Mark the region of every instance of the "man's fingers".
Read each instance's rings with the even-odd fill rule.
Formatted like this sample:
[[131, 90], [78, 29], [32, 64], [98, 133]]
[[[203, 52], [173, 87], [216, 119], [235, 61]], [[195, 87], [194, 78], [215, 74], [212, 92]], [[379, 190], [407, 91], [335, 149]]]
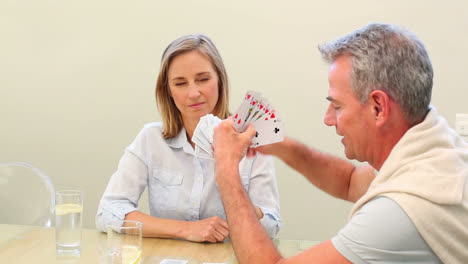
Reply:
[[256, 149], [252, 148], [249, 147], [247, 151], [247, 157], [252, 157], [256, 155], [257, 151]]
[[247, 130], [243, 133], [241, 135], [248, 137], [249, 140], [253, 138], [255, 136], [256, 132], [256, 131], [255, 127], [251, 124], [247, 127]]
[[219, 124], [225, 127], [234, 127], [234, 124], [232, 118], [228, 118], [224, 120]]

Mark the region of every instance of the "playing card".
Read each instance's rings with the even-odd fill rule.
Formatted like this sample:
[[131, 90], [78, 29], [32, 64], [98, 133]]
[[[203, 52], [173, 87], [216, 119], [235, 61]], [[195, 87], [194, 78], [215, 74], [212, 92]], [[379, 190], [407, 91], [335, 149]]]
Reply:
[[[232, 117], [235, 129], [239, 132], [244, 132], [249, 125], [253, 124], [257, 132], [255, 137], [251, 139], [252, 147], [256, 147], [264, 145], [278, 142], [283, 140], [283, 123], [277, 112], [267, 99], [262, 97], [261, 94], [253, 91], [248, 91], [245, 96], [240, 106]], [[222, 120], [211, 114], [201, 117], [192, 137], [192, 140], [195, 144], [195, 155], [200, 158], [213, 159], [212, 149], [214, 129]]]
[[213, 159], [212, 147], [211, 146], [213, 142], [214, 127], [218, 125], [222, 120], [211, 114], [209, 114], [202, 117], [199, 121], [192, 137], [192, 140], [195, 144], [195, 156], [202, 158]]
[[213, 159], [213, 155], [212, 152], [207, 152], [202, 148], [200, 146], [196, 145], [195, 148], [195, 155], [200, 158], [211, 159]]
[[242, 132], [246, 130], [249, 124], [247, 121], [253, 116], [254, 112], [255, 109], [260, 100], [259, 98], [253, 98], [249, 104], [249, 106], [246, 114], [244, 120], [243, 118], [243, 123], [239, 132]]
[[197, 146], [203, 149], [206, 153], [210, 153], [212, 152], [211, 147], [211, 145], [208, 134], [209, 126], [209, 121], [207, 121], [213, 117], [214, 116], [210, 114], [205, 116], [201, 118], [196, 128], [192, 137], [192, 141], [196, 144], [196, 149], [195, 149], [197, 152]]
[[267, 99], [262, 97], [261, 94], [252, 91], [248, 91], [242, 103], [233, 117], [234, 125], [238, 132], [244, 132], [250, 124], [253, 124], [257, 132], [256, 136], [252, 139], [252, 146], [255, 147], [278, 142], [283, 140], [283, 123], [277, 112]]
[[261, 95], [262, 94], [256, 92], [250, 91], [248, 91], [245, 96], [243, 101], [236, 112], [235, 113], [233, 117], [234, 125], [237, 131], [241, 132], [245, 131], [244, 124], [248, 118], [249, 114], [252, 110], [252, 102], [255, 106], [256, 103], [254, 103]]
[[212, 119], [210, 119], [210, 123], [208, 133], [208, 139], [211, 144], [213, 144], [214, 130], [214, 128], [220, 124], [222, 120], [219, 118], [215, 116], [214, 115]]
[[248, 110], [248, 107], [250, 103], [251, 95], [247, 98], [248, 95], [247, 94], [241, 104], [237, 110], [234, 114], [232, 118], [233, 118], [234, 125], [238, 131], [242, 126], [244, 122], [244, 118]]
[[214, 117], [212, 114], [208, 114], [208, 115], [203, 116], [200, 120], [198, 125], [196, 126], [198, 127], [200, 132], [206, 140], [206, 143], [212, 143], [212, 138], [210, 139], [211, 135], [210, 130], [213, 129], [213, 121]]
[[259, 119], [255, 122], [253, 124], [256, 130], [256, 135], [252, 138], [251, 143], [252, 141], [252, 147], [256, 147], [260, 146], [274, 143], [282, 141], [284, 139], [283, 132], [283, 123], [276, 112], [277, 111], [269, 111], [269, 113], [264, 115]]
[[246, 123], [250, 124], [255, 122], [262, 117], [265, 113], [265, 111], [269, 105], [268, 100], [263, 98], [264, 99], [260, 99], [258, 103], [257, 103], [252, 112], [252, 114], [246, 122]]

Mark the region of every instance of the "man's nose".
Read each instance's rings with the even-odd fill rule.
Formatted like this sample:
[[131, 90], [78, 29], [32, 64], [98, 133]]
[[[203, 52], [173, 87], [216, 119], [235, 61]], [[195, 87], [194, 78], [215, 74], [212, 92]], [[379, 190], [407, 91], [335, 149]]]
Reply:
[[334, 126], [336, 123], [336, 117], [335, 110], [334, 110], [332, 105], [331, 104], [329, 105], [324, 117], [324, 123], [328, 126]]

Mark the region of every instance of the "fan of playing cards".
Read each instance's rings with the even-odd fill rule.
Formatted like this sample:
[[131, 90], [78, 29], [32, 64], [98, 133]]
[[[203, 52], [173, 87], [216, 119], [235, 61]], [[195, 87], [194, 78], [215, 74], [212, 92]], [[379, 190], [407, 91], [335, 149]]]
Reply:
[[[283, 123], [277, 112], [272, 105], [268, 103], [267, 99], [262, 97], [261, 94], [252, 91], [248, 91], [245, 96], [243, 101], [233, 116], [234, 125], [238, 132], [244, 132], [247, 128], [249, 124], [253, 124], [257, 132], [251, 141], [252, 147], [256, 147], [283, 141]], [[213, 133], [214, 127], [218, 125], [221, 121], [218, 117], [208, 114], [201, 118], [194, 132], [192, 140], [196, 145], [195, 148], [195, 153], [197, 157], [204, 158], [213, 159], [211, 144], [213, 144]]]

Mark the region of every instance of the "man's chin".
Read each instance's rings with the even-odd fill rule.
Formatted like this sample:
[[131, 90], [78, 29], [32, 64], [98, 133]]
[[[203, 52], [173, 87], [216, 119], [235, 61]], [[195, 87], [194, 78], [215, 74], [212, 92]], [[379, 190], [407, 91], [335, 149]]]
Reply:
[[351, 152], [346, 150], [346, 146], [345, 149], [345, 155], [347, 159], [352, 160], [358, 160], [355, 154]]
[[355, 159], [354, 156], [351, 155], [346, 152], [345, 153], [346, 158], [350, 160]]
[[355, 160], [361, 162], [369, 162], [361, 157], [357, 157], [354, 153], [351, 153], [345, 152], [345, 157], [346, 155], [347, 159], [351, 160]]

